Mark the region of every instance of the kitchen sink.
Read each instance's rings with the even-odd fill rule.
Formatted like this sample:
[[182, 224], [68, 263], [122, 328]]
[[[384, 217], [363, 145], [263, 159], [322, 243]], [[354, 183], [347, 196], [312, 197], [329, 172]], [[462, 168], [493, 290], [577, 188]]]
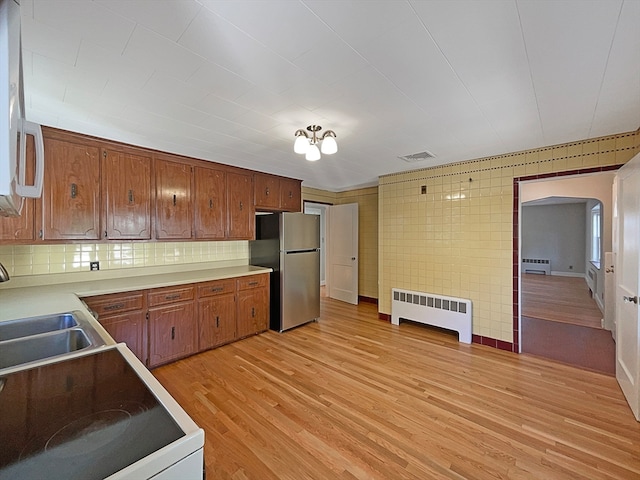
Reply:
[[66, 354], [84, 349], [92, 345], [91, 341], [83, 330], [76, 328], [70, 329], [22, 338], [0, 343], [0, 369], [6, 368], [60, 355]]
[[0, 341], [9, 340], [54, 331], [62, 330], [78, 326], [78, 322], [73, 312], [52, 315], [43, 316], [0, 322]]
[[0, 370], [24, 365], [39, 361], [58, 358], [78, 352], [95, 349], [106, 345], [105, 341], [90, 323], [87, 315], [80, 311], [62, 313], [0, 322]]

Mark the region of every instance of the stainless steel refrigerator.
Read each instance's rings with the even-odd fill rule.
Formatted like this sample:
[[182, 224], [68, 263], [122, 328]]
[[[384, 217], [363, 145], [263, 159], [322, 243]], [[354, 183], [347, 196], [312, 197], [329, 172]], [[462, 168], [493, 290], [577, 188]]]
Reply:
[[300, 213], [274, 213], [256, 216], [256, 240], [250, 242], [250, 265], [272, 267], [270, 291], [270, 328], [281, 332], [314, 320], [320, 317], [320, 231], [319, 216]]

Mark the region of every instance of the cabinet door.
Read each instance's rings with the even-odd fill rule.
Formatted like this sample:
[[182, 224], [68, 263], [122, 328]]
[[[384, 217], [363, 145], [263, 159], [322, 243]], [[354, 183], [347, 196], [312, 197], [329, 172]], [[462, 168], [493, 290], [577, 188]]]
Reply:
[[238, 292], [238, 296], [237, 317], [236, 321], [237, 325], [237, 338], [241, 338], [250, 335], [264, 331], [267, 329], [269, 315], [268, 306], [268, 290], [265, 288], [257, 288]]
[[236, 314], [235, 309], [235, 299], [234, 295], [220, 295], [206, 298], [200, 300], [198, 308], [199, 344], [198, 350], [200, 351], [215, 347], [233, 341], [235, 338]]
[[151, 179], [151, 158], [105, 150], [103, 154], [102, 182], [105, 196], [106, 236], [110, 240], [133, 239], [151, 239], [151, 191], [150, 187]]
[[195, 206], [195, 237], [199, 239], [224, 239], [225, 235], [227, 205], [225, 183], [226, 181], [225, 172], [219, 170], [201, 167], [195, 167], [194, 172]]
[[100, 316], [99, 322], [116, 342], [125, 342], [130, 350], [146, 365], [146, 317], [144, 312], [140, 311], [136, 311], [112, 316]]
[[227, 175], [228, 220], [227, 239], [254, 239], [255, 223], [253, 203], [253, 193], [252, 176], [249, 174], [230, 172]]
[[177, 304], [149, 310], [149, 366], [154, 367], [195, 353], [197, 342], [197, 326], [194, 302]]
[[293, 212], [301, 212], [301, 183], [299, 180], [291, 179], [281, 179], [280, 186], [280, 205], [282, 210]]
[[271, 175], [261, 174], [254, 174], [254, 191], [255, 207], [277, 210], [279, 208], [280, 198], [280, 178]]
[[[25, 197], [21, 212], [19, 217], [0, 217], [0, 242], [7, 243], [19, 243], [19, 241], [31, 241], [35, 240], [35, 199]], [[33, 181], [35, 166], [35, 156], [34, 139], [32, 135], [27, 135], [26, 156], [27, 160], [25, 173], [27, 182], [32, 183]]]
[[190, 239], [192, 235], [192, 224], [193, 220], [192, 213], [191, 178], [192, 177], [191, 166], [185, 164], [162, 160], [155, 161], [156, 185], [156, 239]]
[[59, 140], [45, 138], [45, 170], [42, 201], [42, 239], [79, 239], [95, 240], [100, 239], [100, 170], [99, 151], [97, 147]]

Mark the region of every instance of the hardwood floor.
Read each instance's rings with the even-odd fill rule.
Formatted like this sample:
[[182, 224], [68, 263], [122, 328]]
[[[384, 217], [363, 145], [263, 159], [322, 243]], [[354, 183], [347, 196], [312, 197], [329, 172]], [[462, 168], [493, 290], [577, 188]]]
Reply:
[[152, 372], [206, 432], [205, 456], [208, 480], [215, 479], [547, 479], [640, 479], [640, 430], [614, 378], [525, 355], [519, 355], [484, 346], [459, 344], [455, 336], [405, 321], [397, 327], [378, 319], [375, 304], [354, 306], [323, 297], [321, 320], [281, 334], [270, 331], [157, 369]]
[[596, 328], [601, 328], [601, 320], [603, 316], [594, 299], [590, 296], [588, 286], [583, 278], [532, 274], [522, 274], [521, 278], [522, 298], [522, 315], [529, 317]]

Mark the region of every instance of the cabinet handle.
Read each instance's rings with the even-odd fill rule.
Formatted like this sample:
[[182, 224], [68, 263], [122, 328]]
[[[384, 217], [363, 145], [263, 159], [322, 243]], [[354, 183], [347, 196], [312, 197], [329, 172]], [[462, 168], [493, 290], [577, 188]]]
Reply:
[[220, 327], [219, 326], [219, 316], [216, 316], [216, 328]]
[[293, 195], [292, 191], [289, 191], [289, 197], [290, 199], [294, 196]]
[[104, 309], [105, 310], [109, 311], [121, 309], [125, 307], [126, 306], [122, 303], [117, 303], [119, 304], [114, 304], [105, 306]]
[[266, 187], [265, 193], [267, 195], [265, 196], [269, 196], [270, 192], [269, 187]]
[[252, 318], [255, 317], [255, 309], [256, 308], [252, 307], [251, 314]]
[[243, 208], [243, 203], [241, 200], [239, 204], [239, 208], [242, 212]]
[[173, 300], [178, 299], [182, 296], [179, 293], [178, 294], [174, 294], [168, 295], [165, 296], [165, 300]]
[[76, 198], [77, 194], [77, 184], [73, 183], [71, 185], [71, 189], [70, 194], [71, 192], [71, 198], [74, 199]]
[[171, 330], [171, 339], [174, 340], [175, 338], [175, 326], [173, 326]]
[[44, 230], [40, 229], [38, 235], [38, 236], [41, 240], [43, 237], [43, 231]]
[[213, 207], [213, 203], [212, 199], [209, 199], [209, 208], [212, 209]]
[[259, 282], [257, 281], [252, 281], [247, 284], [250, 286], [255, 286], [259, 284]]
[[133, 190], [130, 189], [128, 192], [128, 200], [131, 205], [134, 201]]
[[210, 291], [213, 292], [219, 292], [224, 290], [224, 288], [222, 287], [212, 287]]
[[174, 194], [173, 197], [173, 206], [176, 206], [177, 205], [177, 201], [176, 194]]

